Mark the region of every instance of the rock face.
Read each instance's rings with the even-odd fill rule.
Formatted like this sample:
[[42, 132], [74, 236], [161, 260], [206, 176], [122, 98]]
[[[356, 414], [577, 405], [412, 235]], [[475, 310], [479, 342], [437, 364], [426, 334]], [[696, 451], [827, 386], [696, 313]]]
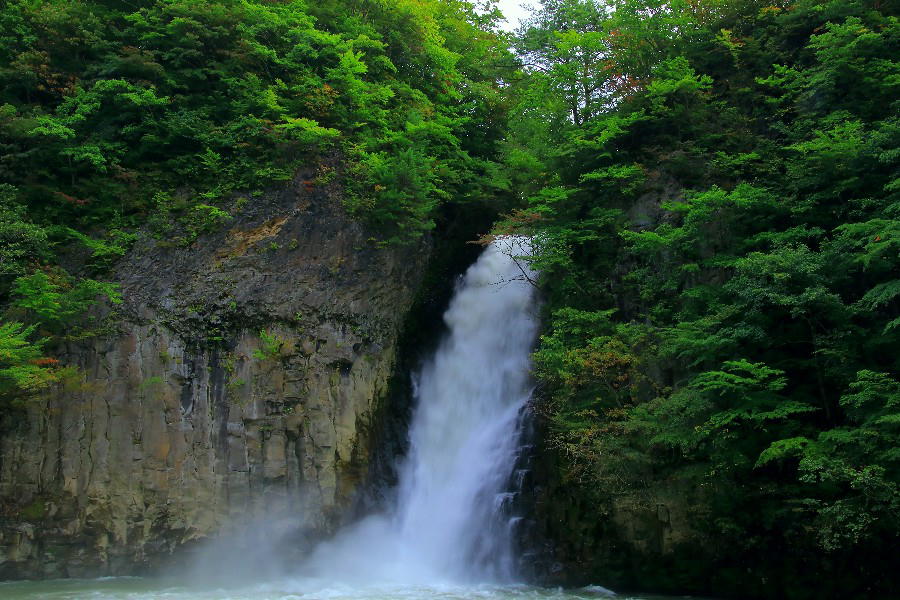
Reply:
[[677, 593], [695, 588], [702, 577], [701, 571], [711, 560], [710, 542], [695, 526], [708, 520], [708, 504], [701, 491], [674, 482], [656, 483], [638, 490], [612, 489], [589, 489], [561, 478], [560, 461], [566, 459], [538, 440], [538, 449], [532, 464], [537, 484], [532, 490], [530, 513], [533, 519], [526, 546], [534, 558], [528, 565], [532, 577], [543, 584], [571, 586], [599, 585], [617, 590], [650, 590], [668, 593]]
[[334, 527], [366, 475], [373, 434], [397, 357], [399, 333], [422, 279], [427, 252], [425, 247], [373, 248], [362, 228], [344, 216], [336, 189], [318, 188], [301, 176], [282, 192], [239, 202], [245, 206], [223, 229], [186, 248], [149, 238], [139, 241], [117, 272], [125, 302], [106, 318], [110, 333], [65, 345], [60, 359], [79, 368], [80, 380], [39, 400], [0, 435], [0, 578], [83, 576], [130, 573], [162, 560], [183, 545], [215, 534], [260, 515], [289, 514], [302, 530], [321, 535]]

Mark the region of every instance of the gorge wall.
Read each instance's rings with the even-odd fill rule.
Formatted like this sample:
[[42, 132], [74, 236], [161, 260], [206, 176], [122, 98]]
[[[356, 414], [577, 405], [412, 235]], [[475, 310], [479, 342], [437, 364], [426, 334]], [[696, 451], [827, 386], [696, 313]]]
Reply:
[[[525, 545], [531, 558], [527, 566], [531, 576], [547, 585], [577, 586], [600, 585], [620, 592], [652, 590], [658, 592], [679, 593], [685, 590], [704, 590], [702, 582], [708, 577], [703, 571], [704, 566], [715, 559], [718, 552], [728, 551], [717, 547], [696, 526], [709, 518], [708, 500], [701, 491], [676, 481], [648, 480], [644, 487], [637, 489], [623, 487], [591, 488], [562, 475], [567, 456], [538, 434], [538, 446], [531, 462], [534, 484], [524, 502], [531, 519]], [[711, 579], [724, 579], [732, 574], [725, 572], [713, 575]]]
[[124, 302], [102, 317], [107, 333], [89, 339], [68, 342], [56, 356], [79, 369], [78, 381], [45, 396], [4, 423], [0, 445], [0, 578], [83, 576], [131, 573], [164, 560], [176, 549], [259, 515], [290, 514], [295, 529], [318, 536], [334, 527], [367, 473], [373, 435], [397, 358], [399, 333], [423, 277], [428, 244], [375, 249], [363, 228], [343, 214], [337, 185], [312, 185], [309, 173], [299, 175], [287, 189], [248, 201], [227, 226], [187, 248], [145, 236], [116, 270]]

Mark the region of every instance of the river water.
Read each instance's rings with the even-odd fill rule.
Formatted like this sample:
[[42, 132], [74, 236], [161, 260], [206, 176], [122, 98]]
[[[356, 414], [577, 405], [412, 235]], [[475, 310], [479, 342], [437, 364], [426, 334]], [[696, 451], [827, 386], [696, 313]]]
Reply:
[[[311, 579], [286, 579], [268, 583], [228, 589], [188, 587], [175, 582], [159, 579], [127, 578], [105, 578], [93, 580], [58, 580], [39, 582], [0, 583], [0, 597], [4, 600], [465, 600], [585, 600], [611, 597], [601, 588], [585, 588], [574, 590], [549, 589], [510, 584], [504, 585], [479, 584], [463, 585], [387, 585], [354, 586]], [[642, 595], [623, 595], [612, 596], [617, 599], [663, 600], [662, 596]]]

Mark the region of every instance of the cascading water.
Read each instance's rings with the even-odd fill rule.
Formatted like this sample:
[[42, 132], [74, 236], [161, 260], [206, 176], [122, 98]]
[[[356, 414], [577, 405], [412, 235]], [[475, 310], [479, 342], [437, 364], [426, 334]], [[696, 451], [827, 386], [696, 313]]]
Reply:
[[449, 333], [415, 379], [416, 404], [410, 428], [410, 451], [399, 468], [400, 482], [397, 504], [389, 514], [370, 517], [317, 548], [307, 566], [321, 578], [416, 583], [505, 580], [512, 576], [511, 517], [502, 510], [509, 494], [503, 493], [515, 465], [519, 434], [519, 415], [529, 396], [529, 354], [538, 328], [534, 312], [534, 292], [526, 265], [513, 257], [525, 253], [525, 240], [505, 237], [492, 243], [465, 275], [444, 317]]
[[399, 530], [408, 559], [438, 575], [504, 578], [511, 575], [510, 539], [501, 506], [506, 498], [502, 490], [508, 481], [516, 458], [519, 413], [529, 396], [529, 356], [537, 327], [533, 312], [533, 289], [513, 257], [524, 253], [521, 242], [511, 237], [494, 242], [468, 271], [444, 318], [450, 333], [418, 376], [417, 395], [418, 404], [410, 429], [410, 454], [401, 472], [401, 492], [398, 506]]

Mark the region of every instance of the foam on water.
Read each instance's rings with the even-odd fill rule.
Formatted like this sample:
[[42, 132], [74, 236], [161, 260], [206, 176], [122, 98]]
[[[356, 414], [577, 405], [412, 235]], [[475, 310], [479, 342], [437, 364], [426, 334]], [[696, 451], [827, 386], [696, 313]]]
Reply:
[[[585, 600], [610, 597], [611, 592], [596, 585], [576, 590], [547, 589], [513, 584], [442, 584], [422, 585], [400, 584], [371, 584], [360, 586], [308, 578], [287, 578], [268, 583], [236, 587], [188, 587], [165, 580], [134, 578], [105, 578], [93, 580], [65, 580], [0, 583], [0, 598], [7, 600], [314, 600], [456, 600], [473, 599], [496, 600]], [[616, 596], [621, 600], [665, 600], [656, 596]]]

